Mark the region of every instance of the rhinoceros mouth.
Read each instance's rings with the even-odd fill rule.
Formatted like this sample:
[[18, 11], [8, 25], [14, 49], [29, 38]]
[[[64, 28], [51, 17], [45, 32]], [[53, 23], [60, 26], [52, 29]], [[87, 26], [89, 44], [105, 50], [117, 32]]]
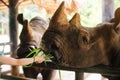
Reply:
[[[24, 58], [33, 50], [37, 48], [36, 45], [32, 44], [20, 44], [17, 50], [17, 54], [19, 58]], [[34, 55], [29, 56], [32, 57]]]
[[51, 62], [57, 63], [61, 63], [62, 59], [62, 55], [59, 47], [57, 46], [56, 45], [53, 41], [53, 44], [52, 41], [49, 45], [45, 45], [45, 42], [43, 40], [41, 43], [41, 48], [46, 55], [50, 54], [50, 55], [54, 57], [50, 59], [53, 61]]
[[59, 53], [54, 52], [50, 53], [55, 57], [51, 60], [56, 63], [61, 63], [62, 58], [61, 55], [57, 54]]
[[51, 50], [53, 51], [49, 50], [51, 51], [46, 50], [48, 51], [44, 50], [41, 50], [45, 53], [44, 54], [48, 55], [49, 54], [53, 57], [49, 60], [52, 60], [53, 63], [60, 63], [62, 59], [62, 57], [63, 56], [59, 55], [58, 51], [54, 50], [55, 51]]

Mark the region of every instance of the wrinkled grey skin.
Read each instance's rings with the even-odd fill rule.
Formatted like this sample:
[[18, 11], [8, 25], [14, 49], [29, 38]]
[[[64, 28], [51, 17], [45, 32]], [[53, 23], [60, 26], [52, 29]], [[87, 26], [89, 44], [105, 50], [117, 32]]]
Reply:
[[[105, 65], [112, 67], [119, 67], [120, 65], [120, 42], [120, 9], [117, 9], [115, 13], [115, 18], [114, 18], [107, 22], [96, 25], [96, 27], [92, 28], [85, 27], [81, 25], [80, 21], [80, 17], [78, 13], [77, 12], [69, 22], [67, 19], [67, 17], [64, 11], [64, 1], [57, 10], [53, 16], [51, 20], [48, 28], [44, 34], [42, 38], [42, 44], [44, 44], [43, 49], [46, 54], [49, 53], [55, 57], [52, 59], [54, 63], [59, 64], [57, 65], [67, 66], [79, 68], [83, 68], [95, 66], [100, 64]], [[108, 80], [116, 80], [120, 79], [120, 77], [114, 77], [106, 76], [110, 79]]]
[[[23, 25], [23, 28], [20, 35], [20, 45], [18, 49], [17, 50], [17, 54], [19, 58], [23, 58], [27, 56], [33, 49], [38, 48], [40, 47], [41, 39], [42, 36], [46, 29], [48, 25], [47, 21], [46, 21], [39, 17], [34, 17], [28, 24], [28, 21], [23, 19], [23, 15], [21, 13], [19, 16], [18, 14], [18, 19], [19, 23]], [[54, 75], [54, 71], [50, 69], [46, 69], [38, 67], [32, 67], [24, 68], [23, 66], [24, 73], [26, 77], [35, 78], [37, 77], [38, 73], [41, 73], [43, 78], [43, 80], [53, 80], [54, 76], [52, 75]], [[34, 55], [30, 56], [31, 57]]]

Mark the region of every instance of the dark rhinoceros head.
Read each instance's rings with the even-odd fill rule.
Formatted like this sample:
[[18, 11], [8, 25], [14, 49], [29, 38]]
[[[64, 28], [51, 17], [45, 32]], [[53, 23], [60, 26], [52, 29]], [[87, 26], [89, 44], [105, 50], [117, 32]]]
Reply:
[[109, 65], [113, 52], [111, 52], [109, 51], [116, 50], [116, 47], [118, 47], [119, 41], [119, 27], [118, 22], [116, 25], [116, 18], [115, 18], [109, 22], [98, 24], [95, 28], [91, 28], [83, 27], [80, 22], [80, 17], [78, 13], [77, 12], [69, 22], [67, 19], [67, 17], [64, 10], [65, 10], [64, 3], [64, 1], [57, 10], [53, 16], [51, 20], [48, 28], [44, 34], [42, 38], [42, 40], [43, 48], [46, 54], [50, 54], [54, 56], [53, 61], [58, 64], [61, 65], [75, 67], [88, 67], [100, 64]]
[[32, 18], [30, 22], [27, 21], [29, 20], [24, 19], [23, 14], [19, 14], [18, 17], [18, 19], [19, 23], [23, 25], [23, 27], [19, 37], [20, 39], [20, 45], [17, 51], [17, 54], [19, 58], [22, 58], [27, 56], [33, 49], [41, 47], [40, 46], [41, 38], [46, 29], [45, 29], [48, 25], [47, 21], [46, 21], [39, 17], [36, 17]]

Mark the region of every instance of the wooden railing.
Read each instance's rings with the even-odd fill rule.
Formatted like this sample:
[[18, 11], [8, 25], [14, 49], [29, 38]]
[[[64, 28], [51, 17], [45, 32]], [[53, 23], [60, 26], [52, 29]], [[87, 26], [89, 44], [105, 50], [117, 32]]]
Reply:
[[13, 43], [11, 42], [3, 42], [5, 43], [0, 43], [0, 46], [7, 45], [11, 45]]
[[56, 65], [51, 62], [47, 62], [47, 65], [43, 64], [45, 63], [39, 64], [33, 64], [33, 66], [46, 68], [55, 69], [65, 70], [70, 71], [74, 71], [75, 73], [75, 80], [84, 80], [84, 72], [91, 73], [99, 73], [103, 75], [117, 76], [120, 76], [120, 68], [113, 68], [103, 65], [98, 65], [93, 67], [85, 68], [75, 68], [71, 67], [61, 66]]

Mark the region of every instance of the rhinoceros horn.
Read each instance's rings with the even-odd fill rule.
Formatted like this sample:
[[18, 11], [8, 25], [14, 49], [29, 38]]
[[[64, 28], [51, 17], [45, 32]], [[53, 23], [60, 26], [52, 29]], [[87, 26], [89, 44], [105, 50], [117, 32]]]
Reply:
[[115, 31], [118, 33], [120, 33], [120, 8], [118, 8], [115, 12], [115, 17], [116, 25], [118, 26], [115, 26]]
[[77, 12], [69, 22], [70, 24], [74, 25], [79, 28], [81, 25], [80, 20], [80, 16]]
[[114, 28], [117, 33], [120, 33], [120, 8], [117, 8], [114, 15], [115, 15], [115, 18], [114, 18], [109, 21], [115, 23]]
[[120, 20], [120, 8], [118, 8], [115, 12], [115, 19], [118, 23]]
[[61, 4], [54, 14], [50, 22], [50, 25], [57, 24], [64, 24], [68, 23], [67, 17], [64, 10], [65, 10], [65, 6], [63, 1]]
[[112, 22], [116, 23], [116, 26], [120, 21], [120, 8], [117, 8], [114, 15], [115, 18], [111, 19], [110, 22]]
[[23, 29], [21, 33], [20, 38], [21, 40], [26, 42], [27, 41], [31, 40], [32, 38], [32, 29], [29, 25], [28, 20], [24, 20], [23, 23]]
[[22, 25], [23, 25], [23, 28], [20, 36], [20, 40], [24, 42], [28, 41], [32, 39], [32, 29], [29, 25], [28, 20], [25, 20], [23, 14], [19, 14], [17, 17], [18, 22]]

